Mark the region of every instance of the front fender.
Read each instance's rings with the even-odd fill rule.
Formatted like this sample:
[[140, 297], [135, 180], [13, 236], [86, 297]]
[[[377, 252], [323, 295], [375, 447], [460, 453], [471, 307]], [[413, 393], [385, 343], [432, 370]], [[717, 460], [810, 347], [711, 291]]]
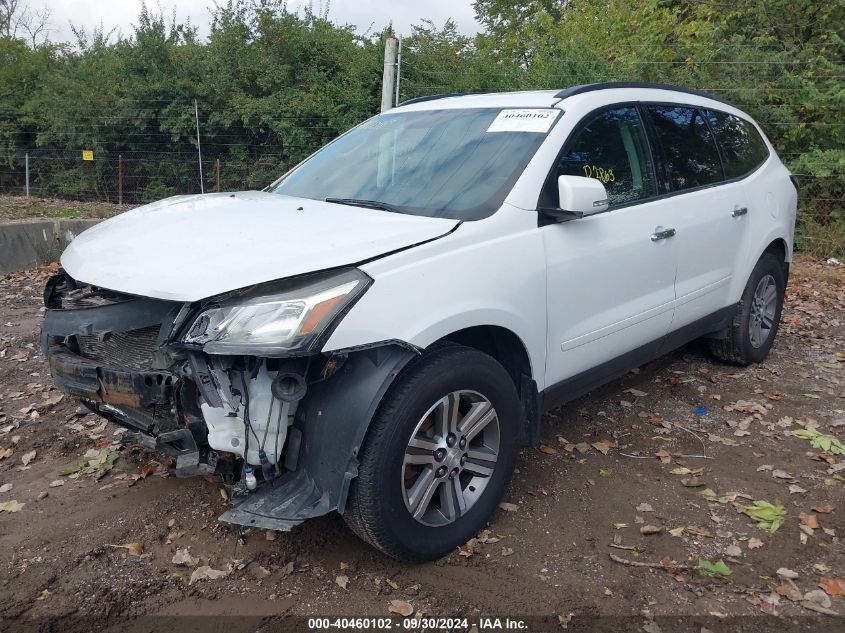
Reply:
[[309, 518], [319, 516], [335, 510], [343, 513], [351, 483], [358, 473], [358, 455], [370, 424], [384, 395], [399, 374], [419, 353], [404, 345], [389, 343], [350, 353], [340, 369], [329, 378], [309, 385], [307, 394], [301, 403], [294, 427], [301, 432], [296, 468], [237, 501], [231, 509], [221, 516], [220, 520], [236, 524], [280, 530], [287, 530]]

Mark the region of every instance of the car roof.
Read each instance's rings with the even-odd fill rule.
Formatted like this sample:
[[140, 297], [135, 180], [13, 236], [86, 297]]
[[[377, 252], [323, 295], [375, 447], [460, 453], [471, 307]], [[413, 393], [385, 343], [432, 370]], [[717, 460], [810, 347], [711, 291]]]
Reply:
[[451, 93], [421, 97], [403, 102], [397, 107], [403, 110], [428, 110], [478, 108], [541, 108], [558, 107], [563, 109], [576, 102], [586, 101], [598, 107], [604, 104], [631, 101], [675, 102], [714, 108], [748, 116], [721, 99], [704, 92], [676, 85], [633, 82], [606, 82], [573, 86], [560, 90], [547, 90], [470, 94]]

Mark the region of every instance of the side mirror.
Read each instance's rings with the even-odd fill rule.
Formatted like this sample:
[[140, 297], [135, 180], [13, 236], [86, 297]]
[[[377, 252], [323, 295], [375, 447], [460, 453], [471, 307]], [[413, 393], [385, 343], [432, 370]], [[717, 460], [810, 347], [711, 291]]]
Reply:
[[604, 211], [609, 207], [608, 195], [602, 182], [596, 179], [579, 176], [565, 175], [558, 177], [559, 201], [560, 208], [587, 216]]
[[542, 208], [541, 212], [558, 221], [580, 218], [607, 210], [609, 203], [607, 193], [603, 184], [598, 179], [569, 175], [558, 176], [559, 200], [559, 209]]

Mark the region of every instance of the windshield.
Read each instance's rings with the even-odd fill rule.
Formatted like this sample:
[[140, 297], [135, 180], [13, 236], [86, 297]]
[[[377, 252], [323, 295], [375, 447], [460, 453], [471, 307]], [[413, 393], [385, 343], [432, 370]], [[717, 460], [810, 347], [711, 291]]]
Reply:
[[274, 193], [319, 200], [333, 199], [384, 203], [385, 209], [411, 214], [465, 220], [476, 220], [489, 216], [496, 211], [558, 117], [560, 111], [546, 108], [522, 109], [493, 109], [486, 108], [386, 113], [368, 120], [328, 145], [287, 175], [271, 189]]

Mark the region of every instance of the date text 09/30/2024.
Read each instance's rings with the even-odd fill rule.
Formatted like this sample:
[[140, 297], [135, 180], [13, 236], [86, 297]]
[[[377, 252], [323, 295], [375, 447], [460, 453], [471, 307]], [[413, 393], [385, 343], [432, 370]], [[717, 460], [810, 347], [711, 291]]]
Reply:
[[478, 632], [504, 630], [524, 631], [528, 629], [527, 623], [523, 619], [513, 618], [485, 617], [469, 619], [467, 618], [405, 617], [400, 620], [388, 617], [341, 617], [339, 618], [309, 618], [307, 622], [307, 630], [366, 630], [370, 631], [381, 630], [436, 630]]

